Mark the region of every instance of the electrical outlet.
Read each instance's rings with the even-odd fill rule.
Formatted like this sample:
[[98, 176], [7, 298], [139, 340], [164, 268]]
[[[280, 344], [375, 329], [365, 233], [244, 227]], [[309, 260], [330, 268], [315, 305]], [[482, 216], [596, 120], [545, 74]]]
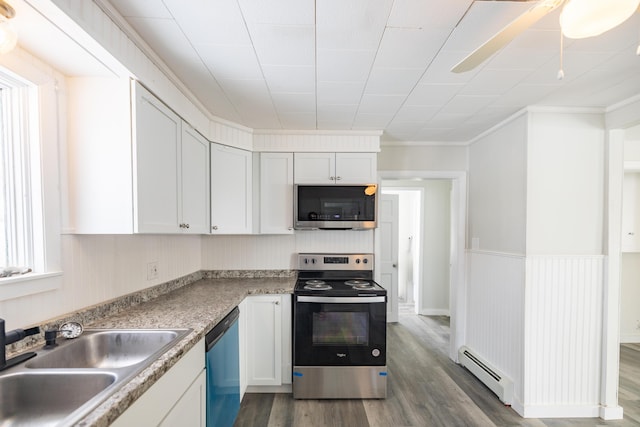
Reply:
[[153, 280], [158, 278], [158, 263], [156, 262], [150, 262], [148, 263], [147, 264], [147, 280]]

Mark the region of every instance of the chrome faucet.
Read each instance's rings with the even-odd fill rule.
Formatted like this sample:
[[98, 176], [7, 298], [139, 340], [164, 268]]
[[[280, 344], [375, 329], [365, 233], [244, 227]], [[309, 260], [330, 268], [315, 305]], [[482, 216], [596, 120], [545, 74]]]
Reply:
[[4, 319], [0, 319], [0, 346], [2, 350], [0, 353], [0, 371], [21, 363], [35, 356], [36, 352], [28, 352], [6, 360], [6, 346], [21, 340], [28, 336], [38, 334], [40, 331], [39, 327], [35, 327], [24, 330], [22, 329], [16, 329], [5, 333], [5, 323]]

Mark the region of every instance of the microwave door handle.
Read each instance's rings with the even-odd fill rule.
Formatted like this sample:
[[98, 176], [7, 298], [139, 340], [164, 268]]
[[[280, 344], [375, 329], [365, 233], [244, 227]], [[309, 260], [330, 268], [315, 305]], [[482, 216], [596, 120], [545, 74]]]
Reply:
[[371, 296], [345, 297], [337, 297], [315, 296], [297, 296], [297, 302], [324, 303], [339, 303], [354, 303], [358, 304], [359, 303], [365, 304], [370, 303], [382, 303], [386, 302], [386, 296], [381, 296], [373, 295]]

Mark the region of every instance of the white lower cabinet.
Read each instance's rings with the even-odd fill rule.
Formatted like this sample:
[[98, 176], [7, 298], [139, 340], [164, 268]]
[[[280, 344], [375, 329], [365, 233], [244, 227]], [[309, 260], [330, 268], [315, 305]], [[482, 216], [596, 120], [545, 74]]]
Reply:
[[144, 426], [175, 426], [206, 427], [206, 385], [205, 362], [205, 345], [203, 339], [183, 357], [121, 415], [111, 425], [117, 427]]
[[286, 293], [281, 295], [262, 295], [248, 296], [240, 306], [240, 315], [241, 395], [247, 389], [253, 392], [271, 392], [280, 390], [285, 391], [291, 383], [292, 356], [291, 351], [291, 295]]

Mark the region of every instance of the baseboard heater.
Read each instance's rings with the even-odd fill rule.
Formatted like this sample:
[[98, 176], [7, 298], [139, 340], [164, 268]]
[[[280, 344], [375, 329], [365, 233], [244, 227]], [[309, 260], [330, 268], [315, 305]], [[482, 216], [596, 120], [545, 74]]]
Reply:
[[459, 363], [467, 369], [497, 395], [502, 402], [507, 405], [511, 405], [513, 398], [513, 381], [494, 368], [486, 361], [473, 352], [467, 346], [462, 346], [459, 350]]

